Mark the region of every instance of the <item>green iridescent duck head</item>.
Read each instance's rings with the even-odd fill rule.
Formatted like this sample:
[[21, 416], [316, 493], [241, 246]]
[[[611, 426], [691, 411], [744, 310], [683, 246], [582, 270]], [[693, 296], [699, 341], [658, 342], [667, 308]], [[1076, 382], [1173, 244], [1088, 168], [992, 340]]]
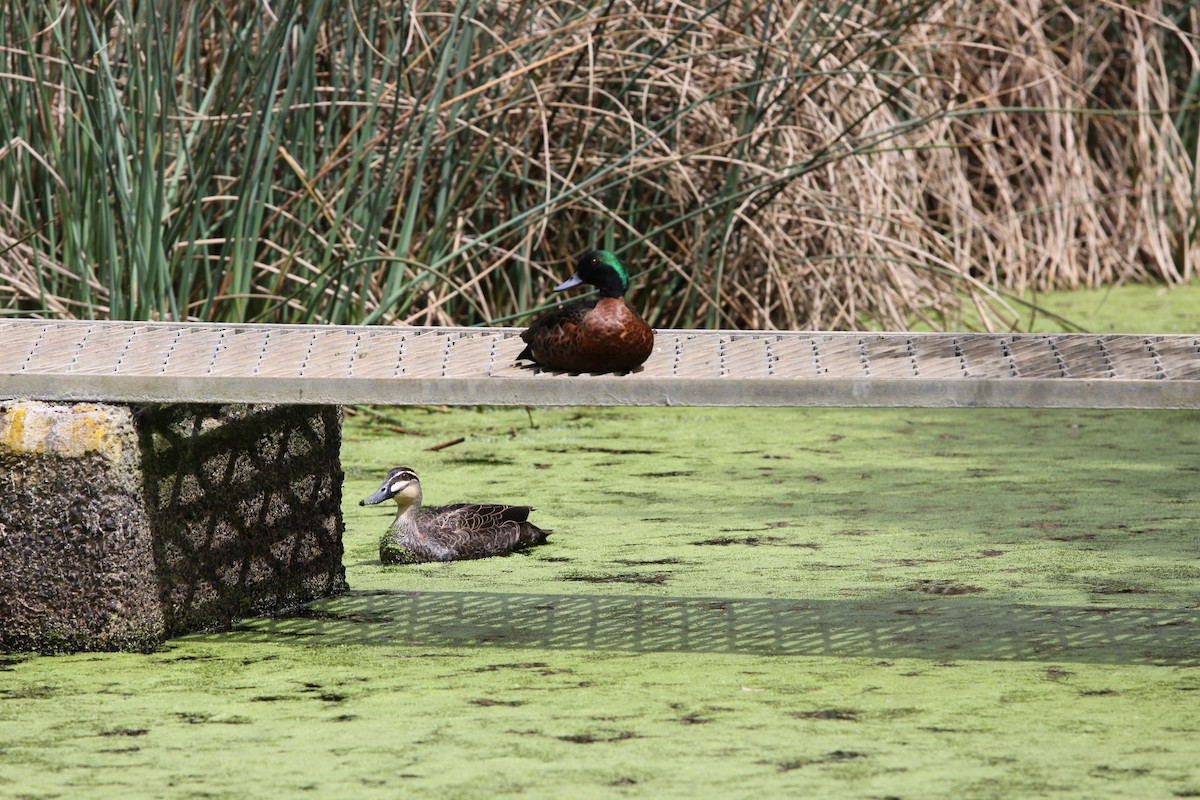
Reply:
[[629, 278], [624, 266], [612, 252], [604, 250], [593, 250], [580, 257], [576, 264], [575, 275], [553, 289], [557, 292], [583, 284], [595, 286], [599, 291], [600, 297], [623, 297], [628, 288]]

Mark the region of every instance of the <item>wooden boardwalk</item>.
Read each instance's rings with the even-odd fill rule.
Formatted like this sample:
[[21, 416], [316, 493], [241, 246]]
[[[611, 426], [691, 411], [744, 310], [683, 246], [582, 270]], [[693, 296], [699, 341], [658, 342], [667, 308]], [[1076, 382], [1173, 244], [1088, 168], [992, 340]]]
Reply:
[[577, 375], [548, 372], [514, 363], [522, 345], [517, 328], [437, 328], [60, 321], [0, 319], [0, 398], [64, 401], [306, 404], [619, 405], [1200, 408], [1200, 335], [980, 334], [843, 333], [659, 330], [653, 355], [640, 371], [624, 375]]

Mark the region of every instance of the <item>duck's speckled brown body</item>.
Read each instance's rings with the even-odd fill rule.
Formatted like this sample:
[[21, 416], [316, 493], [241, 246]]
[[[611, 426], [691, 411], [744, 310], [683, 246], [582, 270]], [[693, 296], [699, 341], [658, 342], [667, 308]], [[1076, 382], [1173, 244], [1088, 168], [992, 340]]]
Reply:
[[636, 368], [646, 361], [653, 351], [654, 333], [639, 315], [625, 304], [623, 297], [628, 285], [628, 278], [623, 267], [613, 254], [607, 251], [591, 251], [579, 260], [575, 275], [554, 290], [558, 291], [585, 283], [595, 285], [600, 291], [600, 298], [568, 304], [536, 320], [521, 336], [527, 345], [517, 358], [531, 360], [549, 369], [575, 372], [625, 372]]
[[420, 483], [415, 473], [407, 467], [397, 467], [390, 471], [377, 492], [361, 501], [359, 505], [372, 505], [394, 498], [398, 507], [397, 516], [380, 542], [380, 558], [383, 563], [416, 563], [470, 559], [506, 554], [520, 548], [544, 543], [551, 531], [540, 528], [527, 521], [532, 507], [495, 504], [458, 504], [422, 509]]

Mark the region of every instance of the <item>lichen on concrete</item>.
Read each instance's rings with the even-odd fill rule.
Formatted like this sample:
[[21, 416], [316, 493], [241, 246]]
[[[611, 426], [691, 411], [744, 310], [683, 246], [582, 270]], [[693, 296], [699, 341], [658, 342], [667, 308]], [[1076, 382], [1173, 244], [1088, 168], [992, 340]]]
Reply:
[[121, 460], [128, 419], [123, 407], [82, 404], [67, 406], [44, 403], [24, 403], [4, 409], [0, 417], [0, 446], [11, 453], [44, 454], [70, 458], [95, 453], [115, 463]]

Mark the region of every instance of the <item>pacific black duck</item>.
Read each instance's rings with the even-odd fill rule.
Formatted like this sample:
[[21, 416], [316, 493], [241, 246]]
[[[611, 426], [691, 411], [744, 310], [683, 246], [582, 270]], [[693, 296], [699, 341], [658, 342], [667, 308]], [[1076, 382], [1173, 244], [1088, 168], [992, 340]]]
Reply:
[[414, 563], [478, 558], [509, 553], [515, 549], [544, 543], [550, 531], [540, 528], [527, 521], [532, 508], [528, 506], [462, 503], [422, 509], [422, 491], [418, 477], [412, 469], [401, 466], [390, 470], [377, 492], [360, 501], [360, 505], [371, 505], [394, 499], [398, 507], [396, 518], [380, 541], [380, 557], [383, 564]]

